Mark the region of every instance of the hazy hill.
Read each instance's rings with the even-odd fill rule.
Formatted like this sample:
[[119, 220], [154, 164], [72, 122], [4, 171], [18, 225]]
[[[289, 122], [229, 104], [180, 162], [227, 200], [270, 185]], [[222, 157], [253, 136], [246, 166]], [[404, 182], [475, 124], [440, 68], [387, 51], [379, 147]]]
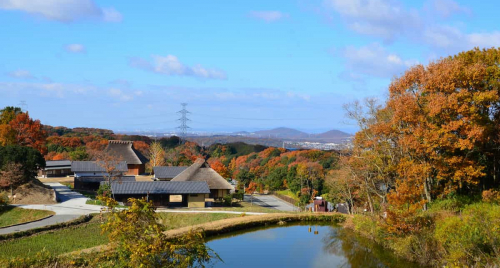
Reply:
[[352, 135], [348, 133], [337, 130], [331, 130], [323, 133], [315, 134], [311, 134], [291, 128], [281, 127], [273, 129], [257, 131], [253, 133], [242, 132], [238, 132], [238, 135], [245, 136], [249, 136], [257, 138], [283, 139], [288, 140], [313, 141], [322, 142], [331, 142], [340, 143], [351, 137]]
[[298, 139], [308, 138], [309, 134], [295, 129], [283, 127], [279, 127], [281, 128], [277, 128], [269, 130], [263, 130], [254, 132], [256, 136], [260, 137], [273, 138], [277, 138]]
[[331, 130], [323, 133], [317, 134], [314, 135], [315, 138], [326, 139], [343, 138], [347, 138], [352, 136], [352, 134], [351, 134], [337, 130]]

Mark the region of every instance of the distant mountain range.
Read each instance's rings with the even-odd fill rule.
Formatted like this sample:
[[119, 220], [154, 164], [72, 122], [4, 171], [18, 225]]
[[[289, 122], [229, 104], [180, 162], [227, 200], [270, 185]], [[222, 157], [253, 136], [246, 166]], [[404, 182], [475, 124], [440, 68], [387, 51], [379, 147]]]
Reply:
[[281, 127], [277, 128], [268, 130], [263, 130], [252, 132], [243, 131], [234, 133], [236, 135], [253, 137], [264, 138], [284, 139], [293, 140], [311, 141], [332, 142], [338, 143], [346, 140], [351, 138], [353, 135], [348, 133], [337, 130], [332, 130], [322, 133], [316, 134], [312, 134], [297, 130], [291, 128]]

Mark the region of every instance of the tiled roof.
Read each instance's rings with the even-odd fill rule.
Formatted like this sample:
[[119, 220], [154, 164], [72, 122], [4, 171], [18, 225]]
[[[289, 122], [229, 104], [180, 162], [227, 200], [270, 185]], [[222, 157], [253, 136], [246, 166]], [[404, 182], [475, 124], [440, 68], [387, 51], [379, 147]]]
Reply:
[[[106, 172], [105, 168], [103, 167], [105, 164], [104, 162], [96, 161], [73, 161], [71, 164], [71, 171], [74, 172]], [[116, 169], [113, 171], [120, 172], [126, 172], [128, 171], [127, 164], [125, 161], [116, 161], [115, 164]]]
[[155, 178], [169, 178], [171, 179], [175, 177], [189, 167], [183, 166], [159, 166], [157, 167], [153, 167]]
[[235, 188], [228, 183], [226, 179], [221, 176], [215, 171], [211, 168], [207, 166], [204, 159], [199, 158], [195, 161], [196, 162], [178, 175], [171, 180], [174, 181], [206, 181], [210, 189], [223, 189], [232, 190]]
[[133, 148], [133, 141], [128, 141], [110, 140], [106, 149], [108, 153], [118, 158], [118, 160], [122, 160], [127, 162], [127, 164], [146, 164], [147, 160], [141, 153]]
[[69, 166], [71, 165], [71, 161], [69, 160], [48, 160], [50, 161], [46, 161], [46, 167], [56, 167], [65, 166]]
[[[187, 182], [177, 182], [165, 181], [147, 182], [141, 181], [139, 182], [112, 182], [112, 190], [114, 194], [182, 194], [209, 194], [210, 190], [206, 182], [193, 181]], [[100, 183], [106, 183], [105, 181]]]
[[[99, 182], [108, 181], [106, 180], [108, 179], [103, 176], [82, 176], [80, 177], [75, 177], [74, 181], [87, 182]], [[118, 183], [123, 182], [134, 182], [136, 181], [135, 176], [122, 176], [118, 178], [114, 178], [114, 182]]]

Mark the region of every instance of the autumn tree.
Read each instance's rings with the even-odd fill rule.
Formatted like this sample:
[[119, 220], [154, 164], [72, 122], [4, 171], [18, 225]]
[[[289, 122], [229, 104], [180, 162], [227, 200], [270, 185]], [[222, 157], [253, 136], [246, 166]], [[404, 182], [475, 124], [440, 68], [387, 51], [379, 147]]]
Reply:
[[12, 190], [14, 186], [20, 185], [26, 181], [26, 176], [24, 175], [23, 168], [22, 164], [13, 162], [9, 162], [1, 169], [0, 170], [0, 188], [10, 188], [11, 192], [11, 197], [13, 194]]
[[39, 120], [34, 120], [30, 118], [28, 113], [19, 113], [9, 124], [14, 132], [15, 138], [15, 144], [22, 146], [26, 146], [34, 148], [41, 152], [43, 154], [47, 154], [47, 149], [45, 144], [46, 138], [46, 134]]
[[17, 115], [22, 113], [22, 112], [21, 108], [17, 107], [8, 106], [1, 110], [0, 111], [0, 125], [5, 124], [9, 124], [10, 122], [11, 121], [16, 118]]
[[217, 160], [210, 162], [210, 167], [215, 171], [220, 174], [223, 178], [227, 178], [226, 179], [231, 177], [231, 175], [228, 168], [222, 164], [222, 162], [218, 160]]
[[161, 166], [165, 165], [165, 152], [160, 142], [154, 142], [150, 144], [149, 149], [149, 153], [147, 154], [149, 157], [149, 165], [151, 166], [151, 170], [154, 167]]
[[108, 205], [110, 213], [108, 214], [107, 221], [101, 225], [102, 231], [107, 234], [113, 249], [116, 250], [120, 267], [184, 267], [203, 266], [212, 260], [221, 259], [205, 245], [203, 237], [201, 233], [192, 231], [180, 238], [176, 239], [168, 239], [163, 232], [167, 228], [159, 223], [160, 220], [156, 214], [153, 204], [143, 199], [129, 199], [130, 207], [125, 210], [115, 210], [116, 202], [105, 197], [103, 198]]

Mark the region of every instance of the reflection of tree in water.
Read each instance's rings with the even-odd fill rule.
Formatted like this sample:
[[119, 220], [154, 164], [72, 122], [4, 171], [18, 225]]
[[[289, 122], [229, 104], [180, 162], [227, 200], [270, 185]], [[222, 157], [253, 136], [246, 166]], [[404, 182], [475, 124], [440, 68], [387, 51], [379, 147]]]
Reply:
[[323, 237], [322, 241], [324, 244], [324, 251], [338, 256], [342, 256], [346, 258], [346, 262], [339, 267], [365, 268], [394, 267], [403, 267], [407, 268], [420, 267], [418, 265], [401, 260], [395, 257], [392, 253], [368, 239], [355, 235], [353, 231], [342, 228], [333, 228], [329, 233]]

